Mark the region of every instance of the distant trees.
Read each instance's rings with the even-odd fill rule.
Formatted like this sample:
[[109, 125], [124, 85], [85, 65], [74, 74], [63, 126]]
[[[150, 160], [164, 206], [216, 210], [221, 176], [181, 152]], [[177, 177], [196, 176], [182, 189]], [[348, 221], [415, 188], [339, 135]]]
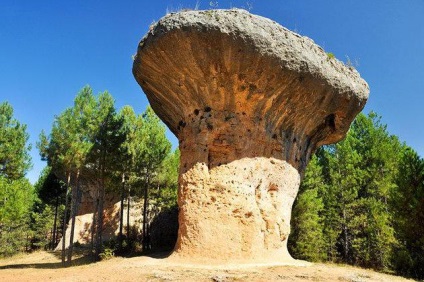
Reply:
[[150, 224], [148, 210], [149, 212], [149, 193], [150, 187], [158, 175], [159, 169], [165, 159], [170, 153], [171, 145], [165, 135], [165, 129], [156, 115], [149, 106], [146, 111], [142, 116], [143, 122], [144, 124], [140, 134], [142, 134], [142, 146], [138, 149], [139, 155], [137, 159], [138, 163], [136, 166], [140, 172], [141, 180], [143, 184], [143, 197], [144, 201], [143, 208], [143, 229], [142, 233], [143, 239], [142, 238], [143, 249], [150, 249], [150, 235], [149, 226]]
[[28, 239], [31, 235], [31, 231], [29, 227], [31, 209], [35, 196], [33, 188], [27, 179], [24, 178], [26, 172], [31, 166], [31, 161], [28, 152], [31, 146], [27, 144], [29, 136], [26, 131], [26, 125], [24, 125], [14, 118], [12, 106], [6, 102], [0, 103], [0, 256], [11, 255], [19, 251], [24, 250], [30, 247]]
[[31, 148], [31, 146], [27, 144], [29, 137], [26, 131], [26, 125], [21, 124], [20, 122], [13, 117], [13, 108], [9, 103], [4, 102], [0, 104], [0, 176], [12, 180], [14, 180], [22, 178], [31, 166], [31, 160], [28, 152]]
[[[38, 145], [42, 158], [46, 160], [54, 173], [59, 177], [63, 177], [66, 182], [67, 192], [71, 190], [72, 194], [71, 199], [71, 221], [70, 246], [67, 259], [69, 265], [72, 257], [73, 239], [75, 222], [78, 206], [78, 195], [79, 183], [81, 171], [84, 167], [87, 157], [93, 146], [94, 127], [91, 114], [95, 112], [96, 101], [89, 87], [84, 87], [78, 94], [75, 100], [73, 107], [67, 109], [60, 115], [54, 121], [50, 136], [48, 137], [42, 132], [40, 136], [40, 141]], [[63, 224], [63, 234], [66, 234], [66, 229], [68, 202], [67, 204], [68, 197], [65, 197], [65, 213]], [[65, 264], [65, 256], [66, 236], [63, 236], [62, 245], [62, 263]], [[72, 178], [74, 183], [72, 190], [71, 188], [71, 182]]]
[[328, 245], [324, 233], [324, 203], [321, 195], [329, 188], [323, 179], [322, 168], [318, 163], [318, 159], [315, 155], [310, 162], [306, 171], [304, 180], [301, 185], [298, 196], [295, 201], [295, 208], [292, 214], [292, 233], [289, 238], [294, 244], [291, 245], [291, 251], [300, 259], [312, 261], [321, 261], [326, 260], [328, 256], [327, 249]]
[[8, 256], [20, 251], [29, 250], [30, 246], [28, 238], [31, 238], [31, 231], [29, 227], [31, 207], [35, 197], [32, 185], [24, 178], [13, 180], [8, 179], [4, 177], [0, 177], [0, 256]]
[[[115, 107], [113, 97], [107, 92], [100, 93], [97, 97], [93, 95], [90, 87], [86, 86], [76, 96], [73, 107], [67, 109], [55, 118], [50, 135], [42, 133], [38, 145], [42, 158], [47, 160], [52, 172], [66, 183], [67, 190], [72, 192], [70, 209], [71, 213], [70, 247], [66, 257], [69, 265], [72, 254], [75, 219], [78, 209], [81, 182], [96, 194], [93, 209], [93, 223], [92, 234], [97, 257], [103, 250], [103, 226], [105, 195], [110, 192], [121, 195], [120, 235], [119, 240], [121, 246], [123, 237], [124, 199], [129, 197], [131, 192], [135, 195], [143, 198], [143, 234], [144, 249], [148, 246], [149, 200], [149, 190], [158, 177], [159, 172], [170, 153], [171, 143], [166, 139], [164, 126], [149, 106], [142, 115], [136, 115], [130, 106], [126, 106], [117, 114]], [[65, 196], [65, 206], [63, 230], [66, 230], [68, 203]], [[65, 262], [65, 235], [62, 241], [63, 262]]]
[[32, 228], [34, 231], [33, 244], [41, 248], [45, 248], [54, 249], [58, 243], [59, 235], [60, 220], [63, 216], [64, 206], [63, 204], [66, 190], [65, 183], [56, 177], [49, 166], [46, 166], [41, 173], [39, 179], [34, 185], [35, 191], [38, 197], [34, 204], [32, 214]]
[[[121, 110], [120, 115], [123, 121], [123, 132], [125, 136], [125, 140], [121, 145], [121, 167], [123, 183], [121, 193], [121, 203], [123, 202], [126, 182], [133, 187], [133, 193], [143, 198], [143, 204], [142, 241], [143, 249], [149, 249], [150, 243], [149, 225], [151, 220], [149, 199], [157, 197], [160, 193], [148, 193], [154, 187], [158, 188], [162, 186], [161, 192], [169, 187], [167, 180], [171, 179], [168, 175], [173, 173], [177, 169], [169, 167], [169, 161], [174, 154], [170, 155], [171, 144], [167, 139], [165, 133], [165, 128], [159, 119], [149, 106], [142, 115], [136, 115], [130, 107], [126, 106]], [[121, 204], [121, 220], [120, 226], [123, 226], [123, 204]], [[168, 166], [168, 171], [163, 170], [164, 166]], [[161, 201], [154, 203], [160, 207]], [[127, 195], [130, 193], [128, 188]], [[175, 178], [172, 179], [176, 183]], [[173, 188], [176, 188], [175, 183]]]
[[72, 106], [66, 109], [55, 118], [49, 135], [42, 132], [37, 146], [43, 160], [47, 161], [47, 165], [34, 187], [23, 177], [31, 165], [29, 154], [28, 136], [25, 125], [20, 124], [13, 116], [13, 109], [7, 102], [0, 104], [0, 256], [13, 254], [18, 251], [40, 248], [53, 248], [62, 236], [62, 262], [69, 265], [72, 258], [75, 224], [75, 218], [78, 212], [83, 187], [94, 195], [92, 237], [97, 257], [103, 250], [103, 226], [105, 195], [112, 192], [121, 196], [120, 234], [119, 239], [122, 246], [124, 219], [124, 199], [127, 203], [127, 224], [126, 237], [129, 238], [129, 212], [130, 198], [138, 198], [143, 200], [142, 212], [143, 216], [142, 232], [144, 249], [149, 249], [149, 226], [152, 219], [160, 210], [176, 206], [179, 152], [170, 153], [171, 145], [165, 135], [165, 127], [149, 106], [142, 115], [136, 115], [131, 107], [126, 106], [117, 114], [113, 98], [107, 91], [95, 96], [87, 85], [77, 95]]
[[424, 280], [424, 159], [420, 157], [412, 148], [405, 147], [402, 153], [399, 165], [399, 172], [396, 179], [396, 183], [399, 188], [394, 190], [391, 199], [391, 203], [395, 217], [394, 226], [396, 233], [397, 243], [395, 247], [395, 255], [393, 258], [393, 264], [397, 273], [410, 276]]
[[418, 221], [423, 222], [422, 210], [424, 180], [423, 175], [424, 162], [408, 147], [400, 143], [396, 136], [390, 135], [378, 116], [373, 112], [367, 116], [360, 114], [353, 123], [347, 136], [344, 140], [334, 145], [326, 146], [318, 151], [309, 164], [293, 209], [292, 234], [290, 241], [290, 250], [296, 257], [318, 261], [329, 260], [385, 270], [398, 269], [407, 274], [422, 277], [424, 273], [420, 267], [424, 253], [424, 229], [417, 232]]

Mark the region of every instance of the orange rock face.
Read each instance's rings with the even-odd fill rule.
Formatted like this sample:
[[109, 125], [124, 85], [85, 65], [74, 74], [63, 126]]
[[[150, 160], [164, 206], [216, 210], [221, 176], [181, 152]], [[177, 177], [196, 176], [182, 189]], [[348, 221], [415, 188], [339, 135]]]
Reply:
[[179, 235], [175, 250], [177, 255], [196, 260], [203, 258], [217, 260], [247, 261], [251, 260], [270, 261], [286, 260], [290, 258], [287, 252], [287, 239], [290, 232], [290, 220], [291, 208], [298, 189], [300, 177], [297, 171], [284, 161], [271, 158], [263, 158], [258, 157], [240, 159], [209, 169], [205, 163], [199, 162], [181, 175], [179, 202], [180, 209], [179, 224]]
[[[91, 187], [86, 187], [82, 193], [81, 200], [78, 206], [78, 210], [75, 222], [75, 230], [73, 243], [78, 242], [81, 244], [90, 244], [92, 239], [93, 223], [93, 211], [95, 208], [95, 194], [96, 189]], [[104, 213], [104, 225], [103, 236], [104, 240], [109, 240], [118, 234], [119, 226], [120, 204], [119, 197], [113, 193], [109, 193], [105, 198]], [[65, 243], [66, 248], [70, 246], [71, 220], [69, 218], [68, 227], [66, 230]], [[62, 237], [55, 250], [61, 250], [63, 237]]]
[[302, 174], [312, 154], [318, 146], [335, 142], [344, 137], [352, 120], [365, 104], [369, 92], [368, 87], [356, 71], [329, 57], [324, 51], [311, 40], [291, 32], [272, 21], [241, 10], [210, 10], [206, 11], [190, 11], [167, 15], [154, 26], [140, 43], [133, 67], [134, 76], [148, 97], [152, 107], [158, 115], [178, 137], [181, 154], [179, 200], [179, 231], [175, 255], [192, 259], [250, 261], [286, 261], [291, 259], [286, 246], [290, 228], [291, 208], [297, 192]]

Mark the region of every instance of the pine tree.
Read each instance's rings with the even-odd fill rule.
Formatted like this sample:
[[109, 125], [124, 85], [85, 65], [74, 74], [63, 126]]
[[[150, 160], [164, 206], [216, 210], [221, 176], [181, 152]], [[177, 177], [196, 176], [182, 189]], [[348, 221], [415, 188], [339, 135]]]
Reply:
[[33, 188], [27, 179], [23, 178], [13, 180], [0, 176], [0, 256], [9, 256], [21, 251], [29, 250], [29, 242], [28, 240], [31, 236], [31, 232], [29, 227], [30, 221], [30, 214], [33, 202], [35, 197]]
[[357, 144], [357, 151], [362, 155], [361, 169], [362, 173], [360, 190], [358, 192], [357, 211], [361, 212], [356, 222], [355, 229], [358, 233], [355, 240], [353, 248], [355, 260], [359, 265], [381, 269], [389, 269], [393, 248], [396, 243], [396, 238], [394, 237], [393, 220], [389, 210], [389, 201], [392, 190], [396, 188], [395, 177], [397, 173], [399, 160], [401, 149], [401, 144], [395, 136], [390, 135], [387, 131], [387, 126], [381, 123], [381, 118], [372, 111], [367, 117], [364, 115], [359, 115], [352, 125], [352, 135], [359, 141]]
[[[49, 138], [42, 132], [40, 136], [40, 140], [37, 145], [40, 151], [42, 159], [46, 159], [56, 175], [61, 178], [65, 179], [67, 188], [66, 195], [68, 195], [70, 190], [72, 191], [71, 204], [71, 227], [69, 249], [67, 256], [69, 266], [72, 256], [75, 221], [78, 207], [78, 199], [79, 178], [82, 170], [86, 162], [87, 157], [93, 145], [91, 137], [93, 133], [92, 116], [95, 106], [95, 99], [89, 86], [85, 86], [78, 94], [75, 99], [73, 107], [67, 109], [55, 119], [51, 133]], [[63, 226], [62, 251], [62, 262], [65, 266], [66, 233], [66, 229], [68, 202], [68, 197], [66, 196]], [[71, 189], [71, 177], [75, 178], [73, 188]]]
[[31, 159], [28, 153], [32, 146], [27, 145], [29, 137], [26, 131], [26, 125], [22, 124], [13, 117], [13, 108], [9, 103], [5, 102], [0, 104], [0, 175], [9, 179], [18, 179], [22, 178], [31, 166]]
[[333, 146], [327, 147], [330, 149], [325, 153], [328, 160], [329, 168], [330, 180], [329, 184], [332, 190], [325, 194], [325, 204], [328, 206], [328, 210], [332, 212], [326, 219], [327, 222], [325, 231], [332, 234], [328, 237], [334, 240], [331, 235], [338, 235], [336, 241], [328, 242], [331, 246], [330, 254], [333, 256], [336, 248], [339, 252], [339, 257], [345, 262], [354, 262], [351, 255], [354, 231], [352, 224], [355, 214], [355, 202], [357, 198], [361, 175], [360, 165], [361, 161], [361, 156], [355, 149], [355, 144], [358, 140], [349, 135], [341, 142]]
[[[45, 209], [51, 208], [53, 212], [53, 219], [52, 226], [49, 227], [52, 229], [51, 241], [48, 243], [50, 249], [54, 249], [57, 243], [58, 239], [58, 223], [60, 219], [61, 210], [63, 213], [63, 205], [65, 198], [65, 186], [63, 182], [53, 173], [51, 167], [46, 166], [41, 173], [38, 180], [34, 186], [39, 202], [34, 208], [33, 217], [37, 217], [39, 213], [43, 213]], [[41, 215], [40, 219], [44, 219], [46, 217]], [[41, 232], [36, 232], [34, 233], [38, 234]], [[47, 239], [45, 238], [41, 238], [42, 240]]]
[[31, 160], [28, 153], [31, 145], [27, 145], [29, 136], [26, 131], [26, 125], [24, 125], [14, 118], [12, 106], [9, 103], [5, 102], [0, 104], [0, 256], [11, 255], [19, 251], [25, 250], [29, 247], [29, 243], [27, 239], [30, 237], [29, 220], [30, 211], [34, 200], [34, 191], [32, 186], [27, 179], [24, 178], [26, 172], [31, 166]]
[[176, 207], [177, 205], [178, 179], [179, 175], [180, 153], [179, 149], [177, 149], [172, 152], [168, 154], [161, 164], [156, 175], [154, 179], [154, 183], [157, 188], [152, 191], [153, 193], [152, 197], [154, 198], [155, 202], [155, 206], [159, 209], [168, 209]]
[[299, 193], [294, 204], [292, 216], [292, 232], [289, 238], [289, 249], [293, 255], [297, 258], [313, 261], [322, 261], [327, 259], [327, 254], [326, 243], [324, 237], [324, 227], [322, 215], [324, 208], [323, 201], [320, 195], [329, 188], [324, 182], [322, 174], [322, 168], [319, 163], [316, 155], [314, 155], [309, 164], [299, 190]]
[[[127, 219], [129, 221], [130, 201], [130, 185], [133, 181], [135, 176], [134, 165], [135, 160], [131, 150], [133, 142], [136, 142], [135, 137], [135, 132], [138, 130], [137, 117], [132, 107], [128, 106], [124, 106], [119, 113], [119, 117], [122, 121], [121, 134], [125, 137], [119, 149], [119, 163], [120, 165], [118, 169], [121, 176], [120, 207], [120, 212], [119, 233], [118, 237], [119, 249], [121, 252], [124, 235], [123, 236], [124, 216], [124, 199], [127, 199]], [[127, 223], [127, 230], [126, 234], [128, 240], [129, 238], [129, 222]]]
[[150, 106], [149, 106], [143, 114], [142, 117], [142, 129], [136, 132], [137, 138], [135, 139], [142, 140], [142, 143], [136, 144], [133, 148], [136, 152], [136, 169], [140, 172], [143, 185], [143, 197], [144, 201], [143, 206], [143, 225], [142, 232], [143, 240], [142, 238], [143, 249], [145, 250], [150, 248], [150, 236], [148, 233], [149, 215], [148, 211], [149, 203], [149, 190], [153, 179], [157, 174], [161, 164], [169, 153], [171, 148], [171, 144], [166, 138], [164, 125], [156, 115]]
[[392, 213], [395, 214], [395, 221], [396, 233], [399, 243], [396, 247], [396, 256], [392, 258], [395, 268], [398, 273], [420, 279], [424, 278], [424, 177], [424, 160], [411, 148], [405, 147], [402, 153], [402, 157], [399, 163], [399, 173], [397, 174], [396, 181], [398, 188], [393, 193], [392, 205], [393, 209]]
[[360, 113], [353, 123], [346, 138], [337, 144], [326, 147], [323, 152], [323, 160], [325, 177], [330, 189], [323, 193], [325, 223], [324, 233], [330, 247], [329, 257], [334, 260], [334, 256], [344, 262], [382, 269], [390, 268], [390, 259], [396, 240], [394, 236], [393, 221], [389, 211], [389, 201], [391, 190], [395, 189], [394, 176], [397, 171], [397, 164], [400, 148], [400, 143], [397, 138], [388, 134], [385, 125], [381, 124], [380, 119], [375, 113], [370, 113], [368, 117]]
[[125, 141], [125, 135], [122, 130], [123, 124], [123, 118], [116, 113], [113, 97], [106, 91], [99, 95], [95, 111], [93, 117], [93, 126], [95, 134], [92, 136], [93, 147], [90, 153], [89, 159], [95, 172], [93, 175], [97, 179], [98, 187], [98, 199], [97, 214], [95, 238], [96, 246], [95, 251], [97, 258], [102, 251], [103, 237], [103, 228], [104, 206], [106, 190], [106, 186], [112, 186], [113, 178], [116, 177], [116, 171], [119, 171], [122, 166], [117, 160], [120, 160], [119, 155], [122, 143]]

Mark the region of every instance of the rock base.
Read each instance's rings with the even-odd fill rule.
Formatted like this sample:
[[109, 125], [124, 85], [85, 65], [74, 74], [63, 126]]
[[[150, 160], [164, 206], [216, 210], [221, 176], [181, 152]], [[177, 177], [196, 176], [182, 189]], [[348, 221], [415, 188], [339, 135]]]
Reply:
[[[182, 257], [199, 262], [204, 261], [208, 263], [212, 261], [257, 262], [285, 262], [293, 260], [287, 250], [287, 239], [290, 232], [290, 219], [292, 205], [298, 190], [300, 179], [298, 171], [285, 161], [272, 158], [257, 157], [253, 158], [244, 158], [214, 167], [209, 169], [206, 163], [197, 163], [180, 175], [179, 207], [180, 206], [178, 239], [176, 244], [174, 256]], [[182, 151], [182, 163], [185, 156]]]

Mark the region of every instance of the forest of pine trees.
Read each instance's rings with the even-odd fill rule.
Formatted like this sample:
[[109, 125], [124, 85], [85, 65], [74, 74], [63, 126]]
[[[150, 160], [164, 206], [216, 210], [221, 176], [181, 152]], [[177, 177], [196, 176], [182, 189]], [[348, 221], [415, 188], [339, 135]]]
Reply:
[[292, 231], [289, 241], [289, 249], [294, 257], [311, 261], [327, 261], [350, 264], [379, 270], [392, 271], [401, 275], [424, 278], [424, 160], [411, 148], [399, 141], [397, 137], [389, 134], [385, 125], [381, 123], [380, 117], [374, 113], [367, 115], [361, 114], [355, 119], [345, 139], [337, 144], [321, 147], [309, 163], [293, 208]]
[[[69, 241], [62, 240], [62, 263], [69, 266], [73, 255], [73, 240], [76, 216], [78, 211], [83, 186], [93, 188], [97, 197], [96, 204], [92, 206], [93, 214], [92, 245], [95, 257], [99, 258], [105, 249], [103, 237], [103, 226], [105, 195], [113, 193], [121, 196], [120, 229], [116, 251], [121, 251], [130, 244], [128, 236], [130, 229], [124, 230], [124, 212], [123, 201], [130, 202], [129, 198], [143, 200], [143, 230], [146, 230], [151, 219], [149, 200], [153, 203], [156, 209], [167, 209], [175, 207], [176, 203], [179, 156], [178, 150], [171, 152], [171, 144], [165, 136], [165, 127], [149, 106], [144, 113], [137, 115], [131, 107], [125, 106], [117, 113], [113, 97], [106, 91], [97, 95], [93, 95], [91, 88], [86, 85], [76, 96], [73, 106], [66, 109], [54, 119], [50, 134], [41, 133], [37, 145], [42, 159], [48, 163], [33, 187], [24, 176], [30, 165], [28, 152], [26, 127], [14, 119], [12, 107], [6, 103], [1, 104], [1, 110], [0, 183], [1, 204], [0, 209], [0, 256], [8, 256], [20, 251], [27, 251], [39, 248], [54, 249], [67, 229], [71, 230]], [[141, 236], [146, 236], [146, 232], [141, 232]], [[143, 237], [141, 244], [146, 243]], [[137, 238], [137, 234], [133, 234], [133, 238]]]
[[[142, 209], [144, 221], [142, 225], [140, 244], [148, 244], [146, 236], [150, 218], [149, 207], [153, 206], [159, 209], [170, 209], [176, 206], [179, 154], [178, 150], [172, 152], [170, 142], [166, 139], [164, 126], [150, 107], [138, 116], [129, 105], [117, 111], [113, 98], [107, 91], [95, 96], [88, 85], [78, 93], [72, 105], [55, 118], [49, 134], [42, 132], [37, 146], [43, 160], [48, 162], [36, 184], [32, 186], [24, 176], [31, 167], [26, 127], [14, 118], [12, 106], [6, 102], [0, 103], [0, 256], [7, 256], [40, 248], [53, 249], [58, 243], [65, 229], [73, 230], [82, 186], [87, 185], [96, 190], [97, 200], [93, 210], [93, 253], [98, 257], [104, 252], [102, 223], [105, 195], [112, 192], [120, 196], [121, 208], [120, 225], [116, 249], [121, 250], [130, 244], [128, 235], [130, 230], [123, 230], [125, 218], [123, 203], [133, 196], [143, 202]], [[295, 258], [313, 261], [345, 263], [422, 279], [424, 274], [424, 160], [411, 148], [389, 133], [378, 114], [358, 115], [345, 139], [338, 143], [320, 148], [312, 158], [305, 173], [292, 213], [292, 230], [289, 240], [289, 250]], [[62, 263], [69, 264], [72, 258], [73, 243], [62, 253]]]

